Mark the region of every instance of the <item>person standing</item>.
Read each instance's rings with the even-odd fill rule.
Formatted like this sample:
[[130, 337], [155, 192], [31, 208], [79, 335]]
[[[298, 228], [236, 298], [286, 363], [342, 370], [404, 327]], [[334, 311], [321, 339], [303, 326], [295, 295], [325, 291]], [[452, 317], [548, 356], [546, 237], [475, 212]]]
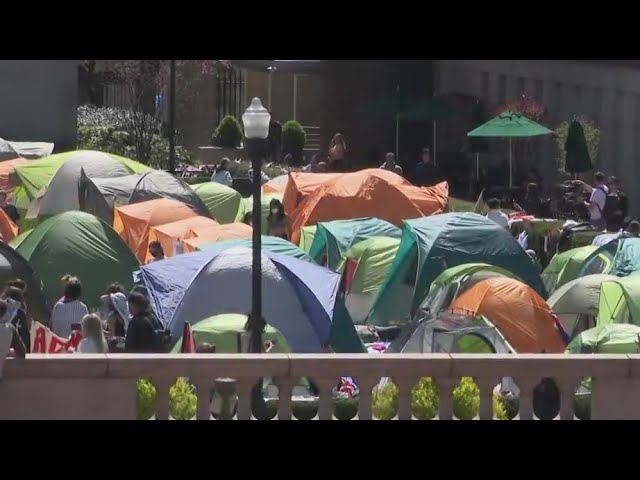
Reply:
[[229, 170], [230, 162], [229, 158], [223, 158], [211, 178], [211, 181], [225, 185], [231, 187], [233, 183], [233, 179], [231, 174]]
[[26, 348], [16, 328], [11, 322], [11, 315], [7, 304], [4, 300], [0, 300], [0, 381], [2, 378], [2, 372], [5, 359], [11, 356], [18, 358], [25, 358], [26, 354]]
[[430, 155], [430, 151], [429, 147], [424, 147], [422, 150], [420, 159], [414, 168], [412, 174], [412, 182], [417, 186], [430, 186], [440, 181], [440, 176], [436, 166], [434, 164]]
[[629, 219], [628, 214], [628, 198], [626, 194], [620, 190], [620, 183], [616, 176], [610, 176], [608, 180], [608, 187], [609, 191], [607, 196], [603, 213], [605, 220], [619, 211], [622, 216], [623, 224], [627, 224]]
[[63, 338], [69, 338], [72, 332], [73, 325], [80, 325], [84, 316], [88, 314], [88, 307], [81, 301], [82, 293], [82, 287], [80, 281], [77, 277], [69, 277], [65, 276], [64, 296], [56, 303], [52, 311], [50, 322], [50, 329], [57, 335]]
[[287, 240], [291, 239], [291, 221], [289, 217], [285, 212], [284, 207], [280, 200], [273, 198], [270, 203], [270, 211], [267, 217], [268, 235], [278, 237]]
[[346, 172], [346, 167], [345, 157], [346, 155], [346, 143], [342, 134], [340, 133], [336, 133], [330, 143], [328, 152], [329, 166], [329, 171], [334, 172]]
[[590, 221], [595, 227], [600, 229], [604, 228], [606, 223], [603, 215], [603, 211], [605, 207], [607, 196], [609, 192], [606, 182], [606, 176], [601, 172], [596, 172], [594, 175], [594, 186], [590, 186], [584, 182], [579, 181], [590, 194], [589, 200], [584, 202], [584, 206], [588, 209], [589, 213]]
[[148, 299], [142, 293], [134, 292], [128, 296], [128, 305], [131, 318], [126, 332], [125, 353], [152, 353], [154, 350], [155, 331], [150, 316], [150, 307]]
[[4, 299], [10, 307], [12, 303], [14, 308], [10, 308], [14, 313], [11, 322], [16, 328], [23, 342], [28, 353], [29, 353], [31, 344], [30, 328], [31, 328], [30, 322], [27, 313], [25, 304], [24, 293], [20, 288], [13, 286], [9, 286], [4, 293]]
[[502, 212], [501, 207], [501, 203], [499, 199], [495, 198], [492, 198], [487, 201], [487, 206], [489, 207], [489, 211], [486, 216], [490, 220], [504, 228], [509, 230], [509, 219], [507, 215]]
[[401, 167], [396, 164], [395, 157], [394, 153], [389, 152], [385, 156], [385, 162], [379, 167], [382, 169], [393, 172], [401, 176], [403, 175], [403, 171]]
[[19, 225], [20, 217], [19, 213], [17, 209], [14, 205], [7, 203], [7, 193], [0, 190], [0, 207], [11, 220], [11, 221], [17, 225]]

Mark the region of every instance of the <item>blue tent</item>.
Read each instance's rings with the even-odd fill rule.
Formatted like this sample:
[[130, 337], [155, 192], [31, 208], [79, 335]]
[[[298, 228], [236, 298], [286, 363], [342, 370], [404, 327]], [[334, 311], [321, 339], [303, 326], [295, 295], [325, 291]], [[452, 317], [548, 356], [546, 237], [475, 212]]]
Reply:
[[[312, 263], [289, 256], [262, 250], [263, 303], [263, 314], [267, 323], [279, 330], [285, 337], [292, 351], [299, 353], [315, 353], [324, 351], [328, 345], [336, 352], [362, 352], [363, 348], [352, 322], [339, 295], [340, 275]], [[142, 267], [137, 277], [139, 282], [148, 289], [152, 305], [158, 317], [176, 338], [181, 338], [185, 321], [193, 325], [202, 320], [216, 315], [233, 313], [246, 314], [251, 310], [251, 249], [246, 247], [230, 247], [218, 244], [218, 248], [212, 247], [206, 251], [180, 255]]]
[[[305, 261], [314, 263], [311, 257], [295, 245], [289, 241], [278, 237], [270, 236], [261, 236], [262, 249], [275, 253], [291, 256]], [[250, 248], [252, 247], [252, 239], [233, 239], [215, 243], [200, 245], [198, 248], [199, 251], [205, 251], [218, 250], [223, 247], [230, 248], [240, 246]]]

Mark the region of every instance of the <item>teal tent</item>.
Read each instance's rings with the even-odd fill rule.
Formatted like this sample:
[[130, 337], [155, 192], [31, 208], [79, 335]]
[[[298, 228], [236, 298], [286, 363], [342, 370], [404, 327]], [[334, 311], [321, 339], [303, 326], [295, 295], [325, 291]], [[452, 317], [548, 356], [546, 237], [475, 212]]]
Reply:
[[376, 325], [403, 324], [413, 315], [426, 296], [434, 279], [441, 273], [448, 268], [467, 263], [485, 263], [503, 268], [514, 274], [543, 296], [545, 292], [543, 284], [534, 264], [531, 259], [508, 231], [485, 217], [474, 213], [447, 213], [418, 219], [405, 221], [400, 246], [393, 264], [373, 305], [368, 319], [369, 323]]
[[[262, 249], [270, 252], [283, 254], [313, 263], [316, 263], [306, 253], [289, 241], [278, 237], [263, 235], [261, 243]], [[244, 247], [252, 248], [252, 239], [233, 239], [214, 243], [201, 245], [195, 249], [199, 251], [218, 250], [221, 248]]]
[[640, 238], [634, 237], [621, 237], [604, 245], [590, 254], [580, 269], [577, 278], [586, 275], [601, 273], [621, 277], [628, 276], [640, 272]]
[[315, 235], [310, 249], [309, 254], [315, 261], [333, 270], [337, 270], [345, 256], [346, 251], [353, 245], [361, 241], [374, 237], [381, 237], [400, 238], [402, 234], [400, 229], [388, 222], [375, 218], [362, 218], [350, 220], [340, 220], [318, 223]]

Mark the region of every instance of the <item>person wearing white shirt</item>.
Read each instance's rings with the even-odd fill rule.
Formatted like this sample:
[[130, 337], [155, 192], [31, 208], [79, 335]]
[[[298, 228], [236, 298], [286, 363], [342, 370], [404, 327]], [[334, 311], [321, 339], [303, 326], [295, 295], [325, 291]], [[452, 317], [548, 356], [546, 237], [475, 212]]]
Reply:
[[509, 229], [509, 221], [508, 216], [501, 211], [501, 204], [499, 199], [495, 198], [492, 198], [487, 201], [487, 206], [489, 207], [489, 211], [486, 216], [490, 220], [504, 228]]
[[233, 179], [229, 170], [230, 160], [227, 158], [223, 158], [220, 164], [212, 176], [211, 181], [225, 185], [231, 187], [233, 183]]
[[107, 353], [108, 349], [106, 340], [102, 328], [102, 323], [99, 316], [94, 314], [90, 314], [83, 317], [81, 325], [83, 338], [78, 346], [77, 352], [80, 353], [92, 354]]
[[52, 311], [50, 321], [51, 329], [53, 333], [63, 338], [68, 338], [72, 332], [72, 326], [76, 324], [81, 324], [83, 317], [89, 313], [86, 305], [81, 301], [82, 289], [79, 279], [75, 277], [65, 277], [66, 282], [65, 286], [64, 295], [55, 305]]
[[[267, 175], [262, 171], [260, 172], [261, 176], [261, 185], [263, 185], [270, 181], [270, 177]], [[251, 180], [253, 177], [253, 169], [250, 168], [248, 171], [248, 176]]]
[[608, 188], [606, 184], [606, 176], [601, 172], [596, 172], [594, 175], [594, 186], [592, 187], [583, 182], [579, 182], [591, 193], [589, 200], [584, 202], [584, 205], [589, 209], [590, 221], [594, 226], [602, 228], [605, 224], [605, 220], [603, 216], [603, 210], [604, 210], [608, 193]]

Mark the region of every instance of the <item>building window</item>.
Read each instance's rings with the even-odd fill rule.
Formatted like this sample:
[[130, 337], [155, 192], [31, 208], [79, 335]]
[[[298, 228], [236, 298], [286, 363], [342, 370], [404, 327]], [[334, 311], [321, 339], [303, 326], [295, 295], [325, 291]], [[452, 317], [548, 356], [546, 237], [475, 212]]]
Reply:
[[517, 80], [517, 86], [516, 97], [519, 98], [526, 94], [526, 79], [521, 77], [520, 76]]
[[487, 72], [482, 72], [481, 87], [481, 95], [482, 99], [485, 103], [490, 101], [490, 80], [489, 73]]
[[594, 88], [594, 96], [593, 101], [594, 99], [593, 112], [593, 118], [597, 126], [600, 127], [601, 125], [602, 114], [603, 92], [602, 88]]
[[507, 99], [507, 76], [505, 75], [499, 75], [498, 88], [498, 101], [501, 105], [506, 103]]
[[536, 80], [534, 89], [535, 89], [534, 93], [535, 99], [541, 102], [543, 102], [544, 98], [544, 81], [542, 80]]

